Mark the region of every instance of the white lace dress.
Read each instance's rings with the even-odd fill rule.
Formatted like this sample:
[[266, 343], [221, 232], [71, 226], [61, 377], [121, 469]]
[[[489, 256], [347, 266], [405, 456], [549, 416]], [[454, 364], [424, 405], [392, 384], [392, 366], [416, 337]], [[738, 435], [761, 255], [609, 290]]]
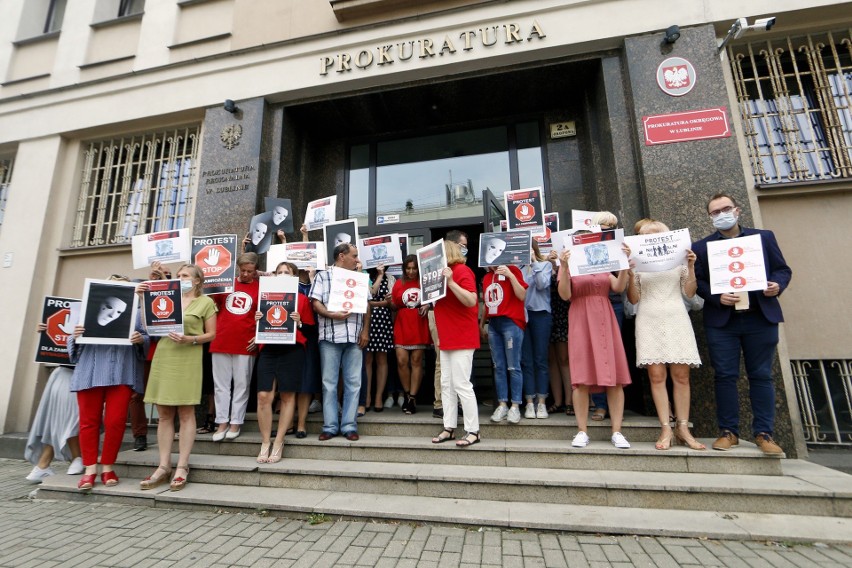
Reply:
[[694, 368], [701, 364], [692, 325], [682, 298], [682, 290], [689, 270], [683, 266], [668, 271], [635, 273], [634, 281], [640, 295], [636, 317], [636, 339], [637, 367], [644, 367], [652, 364], [663, 363], [686, 364]]

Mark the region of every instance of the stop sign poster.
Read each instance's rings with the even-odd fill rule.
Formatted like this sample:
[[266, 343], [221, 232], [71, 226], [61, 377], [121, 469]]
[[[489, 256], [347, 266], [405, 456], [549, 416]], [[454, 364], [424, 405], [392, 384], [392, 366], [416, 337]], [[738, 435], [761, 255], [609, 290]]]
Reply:
[[183, 335], [183, 320], [180, 285], [180, 280], [147, 281], [149, 289], [143, 295], [143, 300], [145, 316], [145, 325], [150, 336], [165, 336], [173, 332]]
[[750, 236], [707, 242], [707, 248], [709, 279], [712, 294], [747, 292], [754, 290], [761, 291], [767, 289], [767, 278], [764, 260], [762, 242], [759, 234]]
[[544, 217], [545, 223], [545, 234], [541, 236], [536, 236], [532, 237], [539, 243], [539, 248], [542, 255], [547, 256], [553, 247], [551, 239], [552, 234], [559, 231], [559, 218], [558, 213], [545, 213]]
[[44, 332], [40, 333], [38, 346], [35, 358], [36, 363], [70, 364], [67, 350], [67, 337], [72, 333], [76, 323], [71, 314], [72, 304], [79, 306], [81, 300], [58, 297], [47, 296], [44, 300], [41, 322], [48, 326]]
[[298, 277], [283, 276], [265, 277], [259, 277], [259, 295], [258, 310], [262, 315], [257, 321], [255, 343], [260, 344], [296, 344], [296, 324], [291, 315], [298, 310]]
[[529, 230], [533, 236], [544, 236], [546, 232], [544, 217], [544, 205], [541, 187], [505, 192], [504, 197], [508, 231]]
[[203, 292], [208, 295], [233, 292], [234, 288], [236, 254], [237, 248], [237, 237], [234, 233], [230, 235], [216, 235], [192, 238], [192, 255], [193, 263], [200, 267], [204, 275]]

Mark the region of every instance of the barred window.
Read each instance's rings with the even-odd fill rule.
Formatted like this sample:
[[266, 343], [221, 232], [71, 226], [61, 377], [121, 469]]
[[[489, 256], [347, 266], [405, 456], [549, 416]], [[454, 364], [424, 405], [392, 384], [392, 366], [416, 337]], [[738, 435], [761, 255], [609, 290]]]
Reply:
[[11, 181], [14, 158], [4, 158], [0, 157], [0, 225], [2, 225], [4, 217], [7, 199], [8, 187]]
[[124, 243], [129, 242], [134, 235], [183, 228], [191, 223], [192, 202], [196, 188], [199, 133], [196, 126], [89, 143], [85, 152], [84, 168], [71, 245], [72, 248]]
[[755, 184], [772, 184], [844, 178], [852, 178], [852, 35], [847, 31], [815, 34], [730, 46], [729, 53]]

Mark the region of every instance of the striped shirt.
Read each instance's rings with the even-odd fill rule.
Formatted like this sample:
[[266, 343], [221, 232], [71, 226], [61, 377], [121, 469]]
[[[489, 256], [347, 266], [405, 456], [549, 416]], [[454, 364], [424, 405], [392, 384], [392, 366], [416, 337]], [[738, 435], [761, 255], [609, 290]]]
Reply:
[[[358, 343], [363, 326], [364, 314], [352, 314], [344, 320], [335, 320], [317, 314], [319, 330], [319, 340], [334, 343]], [[324, 306], [328, 305], [331, 287], [331, 275], [333, 268], [328, 270], [317, 273], [309, 298], [321, 301]]]
[[143, 374], [143, 367], [150, 340], [139, 316], [136, 322], [136, 330], [143, 336], [143, 344], [129, 345], [75, 344], [73, 333], [68, 336], [67, 345], [70, 361], [76, 364], [69, 389], [73, 392], [99, 387], [128, 385], [137, 393], [144, 393]]

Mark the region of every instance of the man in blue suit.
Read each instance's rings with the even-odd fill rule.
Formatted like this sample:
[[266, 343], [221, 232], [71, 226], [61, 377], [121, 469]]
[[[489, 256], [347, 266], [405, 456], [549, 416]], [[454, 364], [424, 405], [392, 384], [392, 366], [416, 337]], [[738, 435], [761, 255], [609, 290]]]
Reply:
[[[715, 373], [715, 390], [720, 437], [713, 443], [713, 449], [725, 451], [739, 444], [739, 403], [737, 385], [740, 368], [740, 353], [744, 357], [753, 416], [753, 430], [757, 446], [767, 455], [779, 455], [784, 452], [772, 439], [775, 415], [775, 391], [771, 369], [778, 341], [778, 324], [784, 320], [778, 298], [792, 279], [792, 271], [785, 261], [772, 231], [741, 227], [738, 222], [741, 211], [733, 197], [726, 194], [716, 194], [708, 201], [708, 211], [716, 232], [693, 244], [693, 250], [697, 256], [695, 271], [699, 295], [704, 299], [704, 323], [711, 363]], [[759, 234], [762, 243], [767, 282], [766, 290], [741, 293], [711, 294], [707, 250], [707, 242]]]

